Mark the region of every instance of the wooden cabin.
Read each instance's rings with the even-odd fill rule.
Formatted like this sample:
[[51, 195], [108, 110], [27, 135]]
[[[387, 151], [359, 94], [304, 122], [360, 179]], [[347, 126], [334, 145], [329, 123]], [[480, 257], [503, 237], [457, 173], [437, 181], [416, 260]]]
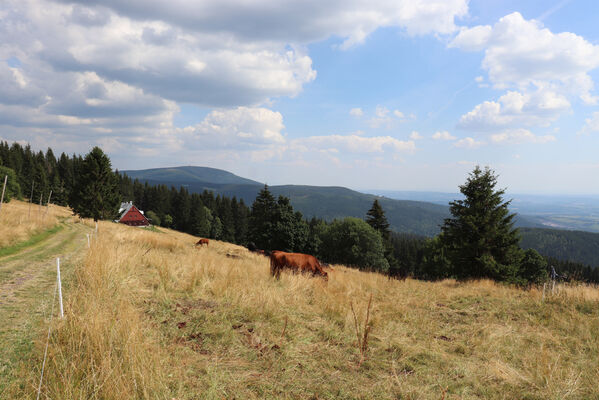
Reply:
[[119, 212], [120, 217], [116, 221], [130, 226], [149, 226], [150, 224], [149, 220], [145, 217], [144, 213], [135, 206], [130, 202], [122, 203]]

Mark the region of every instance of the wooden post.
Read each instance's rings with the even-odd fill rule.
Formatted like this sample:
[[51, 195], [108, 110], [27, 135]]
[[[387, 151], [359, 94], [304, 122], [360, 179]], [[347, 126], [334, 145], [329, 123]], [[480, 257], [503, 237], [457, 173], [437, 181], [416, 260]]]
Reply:
[[63, 318], [64, 316], [63, 308], [62, 293], [61, 286], [60, 267], [60, 260], [61, 259], [57, 258], [57, 280], [59, 300], [60, 312], [60, 317]]
[[552, 287], [552, 295], [554, 295], [555, 289], [555, 280], [553, 280]]
[[5, 175], [4, 183], [2, 191], [2, 194], [0, 198], [0, 211], [2, 206], [4, 196], [7, 183], [7, 175]]
[[546, 283], [546, 281], [543, 286], [543, 288], [542, 301], [544, 301], [545, 297]]
[[28, 213], [28, 218], [30, 218], [31, 210], [32, 199], [34, 186], [34, 181], [32, 181], [32, 185], [30, 197], [30, 201]]
[[44, 216], [44, 218], [46, 214], [47, 215], [49, 209], [50, 199], [51, 201], [52, 190], [50, 190], [49, 197], [48, 196], [47, 206]]
[[87, 240], [88, 248], [90, 248], [90, 234], [86, 234]]

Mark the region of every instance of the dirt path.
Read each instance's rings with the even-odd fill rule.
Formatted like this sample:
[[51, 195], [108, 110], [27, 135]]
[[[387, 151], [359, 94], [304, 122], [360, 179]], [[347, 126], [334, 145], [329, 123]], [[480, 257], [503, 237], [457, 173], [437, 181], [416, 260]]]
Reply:
[[33, 339], [38, 337], [39, 330], [49, 316], [56, 280], [56, 257], [61, 258], [61, 272], [63, 284], [63, 295], [67, 296], [72, 272], [75, 266], [81, 262], [86, 252], [87, 240], [85, 234], [91, 232], [90, 228], [82, 224], [63, 223], [63, 228], [46, 239], [9, 256], [0, 258], [0, 399], [5, 388], [10, 384], [14, 384], [14, 375], [19, 365], [30, 357], [33, 346]]

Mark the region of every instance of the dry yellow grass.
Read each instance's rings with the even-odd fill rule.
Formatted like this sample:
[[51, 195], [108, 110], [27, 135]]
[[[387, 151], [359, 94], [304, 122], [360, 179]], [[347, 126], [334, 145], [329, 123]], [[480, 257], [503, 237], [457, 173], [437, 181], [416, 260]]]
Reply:
[[[193, 248], [196, 238], [167, 230], [161, 233], [101, 222], [99, 233], [66, 298], [66, 320], [57, 321], [50, 343], [43, 393], [49, 398], [122, 399], [163, 399], [372, 398], [440, 399], [445, 391], [445, 399], [497, 398], [502, 399], [599, 399], [599, 295], [596, 287], [561, 287], [542, 301], [542, 290], [524, 291], [486, 281], [459, 283], [450, 280], [434, 283], [412, 280], [400, 281], [335, 265], [328, 282], [304, 276], [284, 274], [279, 281], [270, 278], [268, 260], [237, 246], [211, 241], [209, 248]], [[350, 302], [362, 324], [370, 294], [373, 302], [366, 360], [361, 365]], [[29, 383], [10, 393], [15, 397], [31, 397], [39, 377], [39, 366], [22, 370], [22, 381]], [[41, 363], [44, 339], [41, 334], [37, 352]]]
[[71, 214], [67, 208], [50, 205], [49, 208], [12, 199], [11, 202], [3, 204], [0, 212], [0, 248], [6, 247], [25, 240], [32, 236], [56, 225], [61, 218], [68, 218]]

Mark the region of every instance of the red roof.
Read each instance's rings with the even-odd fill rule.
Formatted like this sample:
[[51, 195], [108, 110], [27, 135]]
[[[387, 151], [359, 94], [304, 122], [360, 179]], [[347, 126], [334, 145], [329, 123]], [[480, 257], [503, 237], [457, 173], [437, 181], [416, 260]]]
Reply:
[[118, 221], [120, 223], [126, 224], [132, 226], [146, 226], [150, 225], [149, 220], [133, 205], [131, 205], [128, 210], [125, 211]]

